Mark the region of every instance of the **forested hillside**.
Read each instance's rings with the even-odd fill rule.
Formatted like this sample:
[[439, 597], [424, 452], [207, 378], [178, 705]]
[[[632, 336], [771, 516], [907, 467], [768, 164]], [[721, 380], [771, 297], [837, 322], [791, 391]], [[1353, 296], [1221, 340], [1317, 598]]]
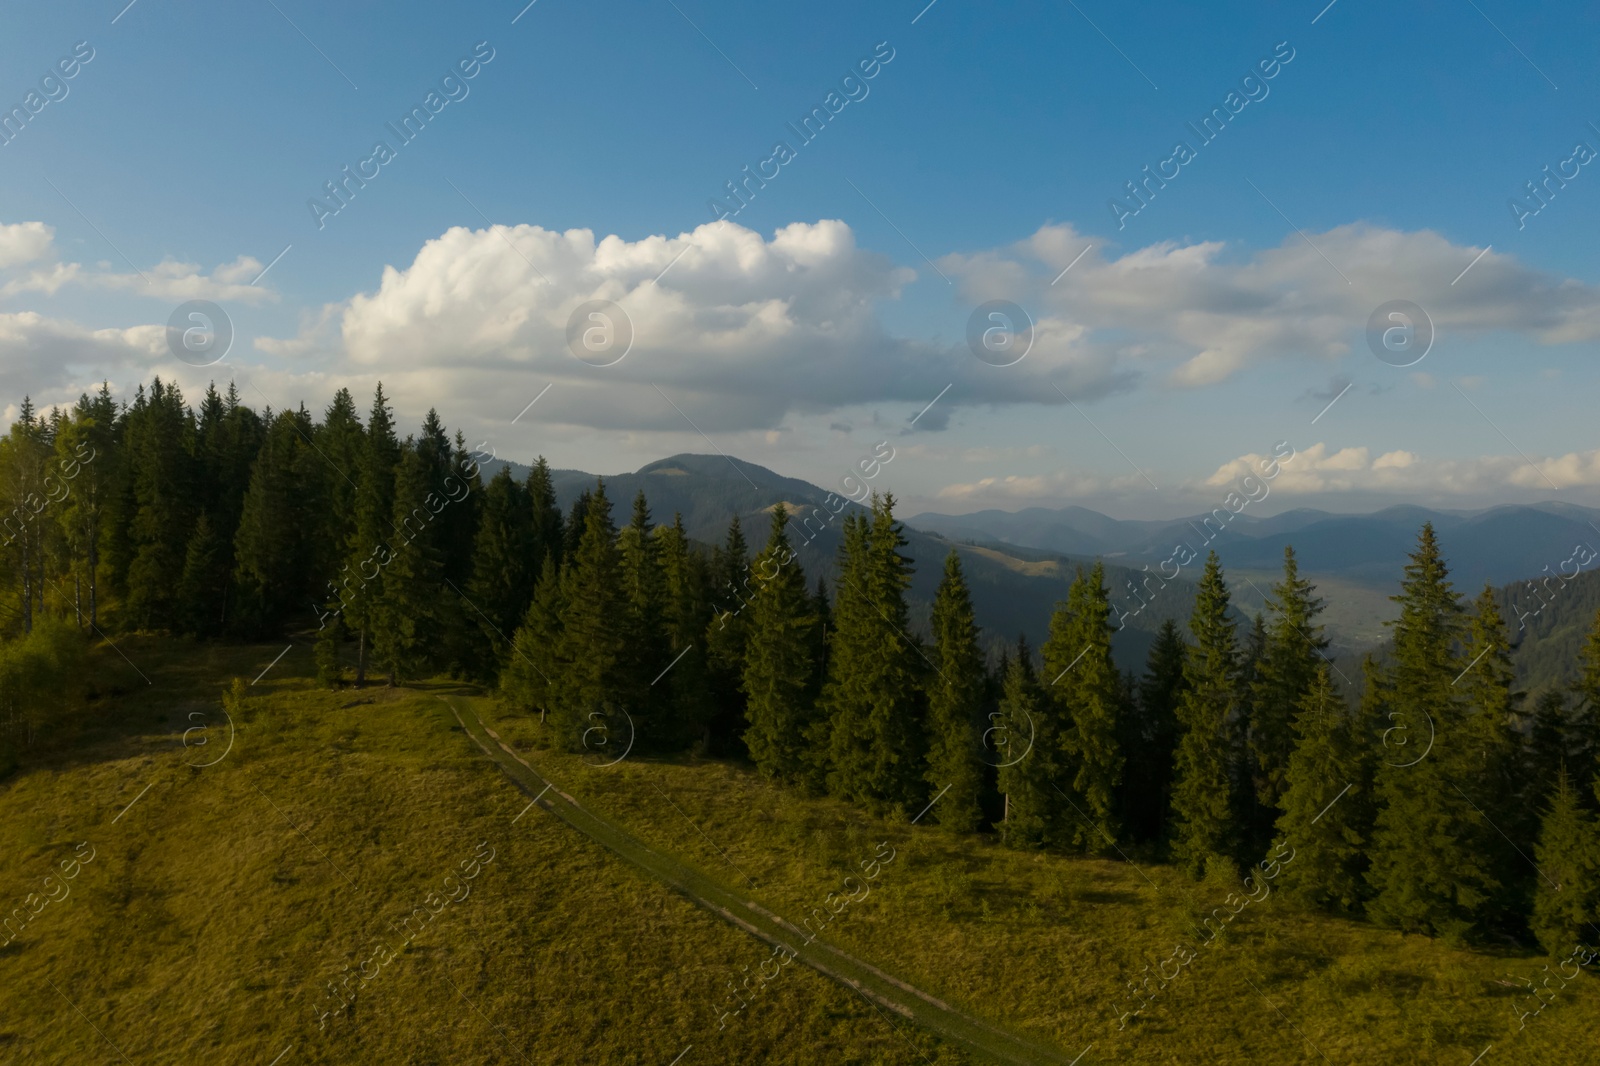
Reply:
[[[957, 833], [993, 832], [1010, 848], [1167, 856], [1193, 876], [1259, 866], [1291, 899], [1403, 930], [1462, 939], [1532, 936], [1557, 951], [1597, 917], [1590, 865], [1600, 860], [1593, 823], [1600, 730], [1600, 634], [1585, 641], [1572, 693], [1528, 703], [1514, 682], [1515, 620], [1492, 589], [1467, 602], [1454, 585], [1439, 536], [1424, 523], [1405, 566], [1389, 654], [1351, 676], [1329, 659], [1320, 597], [1289, 546], [1262, 615], [1241, 619], [1217, 554], [1182, 561], [1202, 570], [1184, 633], [1167, 615], [1138, 670], [1123, 669], [1112, 647], [1125, 622], [1099, 561], [1056, 577], [1065, 591], [1045, 612], [1042, 641], [982, 632], [970, 570], [1032, 564], [906, 534], [891, 495], [873, 489], [889, 454], [861, 460], [852, 493], [762, 504], [735, 488], [720, 504], [734, 511], [709, 550], [682, 520], [654, 514], [646, 488], [687, 476], [681, 458], [639, 474], [630, 500], [612, 498], [623, 479], [596, 480], [563, 508], [553, 471], [541, 460], [520, 480], [503, 466], [485, 484], [479, 470], [490, 455], [448, 432], [436, 413], [402, 439], [380, 387], [364, 418], [342, 390], [317, 421], [304, 410], [259, 413], [212, 389], [195, 409], [159, 379], [122, 406], [105, 389], [68, 411], [24, 412], [0, 443], [9, 637], [0, 669], [5, 766], [27, 756], [56, 701], [74, 698], [82, 641], [140, 630], [216, 640], [283, 634], [314, 643], [321, 684], [398, 686], [443, 674], [475, 682], [536, 722], [540, 745], [602, 759], [692, 751], [743, 760], [784, 788], [832, 797], [879, 816], [927, 819]], [[933, 586], [926, 622], [912, 616], [917, 576]], [[1181, 589], [1141, 585], [1153, 606]], [[1539, 840], [1537, 864], [1512, 842]]]

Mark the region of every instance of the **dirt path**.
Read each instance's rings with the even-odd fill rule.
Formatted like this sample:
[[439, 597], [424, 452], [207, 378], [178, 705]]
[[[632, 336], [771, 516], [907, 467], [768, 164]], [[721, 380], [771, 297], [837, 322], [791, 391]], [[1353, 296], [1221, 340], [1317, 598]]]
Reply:
[[769, 945], [782, 948], [813, 969], [859, 993], [876, 1007], [898, 1014], [901, 1020], [885, 1017], [897, 1029], [910, 1022], [985, 1059], [1018, 1064], [1069, 1062], [1058, 1052], [1002, 1030], [945, 1003], [820, 940], [806, 940], [806, 933], [752, 900], [721, 885], [699, 871], [657, 851], [590, 811], [544, 778], [489, 729], [470, 707], [464, 713], [453, 701], [442, 696], [466, 732], [538, 806], [705, 909]]

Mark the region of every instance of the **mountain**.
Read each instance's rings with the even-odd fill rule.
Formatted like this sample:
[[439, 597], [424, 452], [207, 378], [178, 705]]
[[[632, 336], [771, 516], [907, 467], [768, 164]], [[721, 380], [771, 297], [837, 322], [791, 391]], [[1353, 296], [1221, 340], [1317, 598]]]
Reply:
[[[863, 510], [828, 490], [739, 459], [717, 455], [680, 454], [651, 463], [634, 472], [603, 476], [615, 522], [626, 523], [635, 494], [643, 489], [655, 523], [667, 523], [680, 513], [689, 536], [705, 545], [721, 544], [732, 516], [738, 514], [753, 550], [765, 542], [771, 508], [782, 501], [792, 513], [791, 535], [800, 562], [813, 585], [819, 575], [836, 584], [841, 519], [848, 509]], [[1024, 634], [1036, 648], [1043, 642], [1055, 603], [1064, 598], [1077, 566], [1090, 564], [1101, 549], [1090, 547], [1071, 553], [995, 544], [970, 544], [906, 525], [907, 554], [915, 563], [909, 597], [915, 627], [926, 633], [926, 620], [947, 553], [960, 551], [978, 622], [992, 654]], [[1185, 578], [1168, 582], [1160, 590], [1137, 599], [1131, 590], [1145, 574], [1107, 561], [1107, 578], [1113, 605], [1127, 614], [1113, 646], [1118, 663], [1125, 669], [1141, 672], [1156, 630], [1166, 618], [1187, 620], [1195, 587]], [[552, 479], [563, 511], [583, 492], [594, 488], [598, 476], [585, 471], [552, 470]], [[516, 477], [526, 477], [528, 467], [499, 460], [483, 464], [486, 479], [506, 464]], [[1104, 519], [1107, 537], [1115, 528], [1114, 520]]]
[[1569, 504], [1551, 502], [1463, 512], [1400, 505], [1366, 515], [1341, 515], [1302, 508], [1262, 519], [1245, 511], [1233, 516], [1226, 510], [1163, 522], [1116, 520], [1081, 507], [1031, 508], [1016, 512], [990, 510], [967, 515], [918, 514], [907, 519], [908, 525], [954, 539], [1005, 544], [1073, 554], [1102, 553], [1127, 562], [1156, 564], [1170, 557], [1176, 545], [1186, 544], [1200, 553], [1214, 547], [1226, 567], [1249, 570], [1274, 570], [1280, 567], [1284, 545], [1292, 544], [1306, 573], [1336, 577], [1386, 590], [1395, 588], [1420, 526], [1431, 521], [1439, 533], [1459, 588], [1473, 592], [1486, 584], [1501, 585], [1546, 571], [1553, 573], [1578, 545], [1600, 545], [1600, 511]]

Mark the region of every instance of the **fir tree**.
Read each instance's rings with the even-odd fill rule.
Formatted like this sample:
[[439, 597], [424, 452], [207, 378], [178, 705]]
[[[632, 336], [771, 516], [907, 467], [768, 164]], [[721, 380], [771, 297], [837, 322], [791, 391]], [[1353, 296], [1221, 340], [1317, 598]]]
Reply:
[[[561, 658], [565, 667], [556, 699], [554, 728], [560, 743], [576, 751], [587, 728], [605, 728], [609, 736], [622, 736], [627, 729], [622, 719], [610, 717], [619, 711], [631, 715], [633, 709], [623, 706], [624, 684], [622, 673], [627, 661], [623, 620], [628, 608], [610, 503], [600, 480], [583, 510], [583, 533], [564, 573]], [[599, 727], [590, 715], [600, 715], [605, 719]]]
[[1270, 615], [1251, 687], [1252, 717], [1249, 742], [1254, 765], [1254, 788], [1256, 799], [1269, 818], [1277, 818], [1288, 783], [1289, 759], [1297, 741], [1293, 724], [1298, 711], [1317, 681], [1319, 669], [1326, 663], [1325, 654], [1329, 643], [1316, 619], [1324, 607], [1312, 583], [1300, 577], [1293, 547], [1285, 547], [1283, 579], [1273, 589], [1267, 604]]
[[178, 593], [182, 623], [186, 632], [197, 634], [211, 634], [220, 629], [220, 614], [228, 586], [229, 573], [224, 545], [207, 514], [201, 513], [186, 551], [185, 564]]
[[768, 543], [755, 562], [756, 586], [747, 612], [748, 626], [743, 684], [748, 722], [744, 741], [758, 772], [781, 781], [796, 782], [804, 779], [808, 768], [807, 737], [813, 710], [810, 693], [812, 677], [811, 630], [816, 625], [804, 577], [787, 537], [788, 512], [781, 502], [774, 508]]
[[1477, 919], [1480, 923], [1494, 922], [1507, 931], [1517, 928], [1517, 913], [1526, 913], [1532, 873], [1506, 836], [1533, 840], [1539, 829], [1535, 807], [1519, 811], [1520, 789], [1516, 774], [1521, 742], [1512, 732], [1522, 694], [1515, 691], [1509, 637], [1492, 588], [1486, 586], [1475, 604], [1464, 654], [1468, 665], [1453, 683], [1462, 693], [1462, 719], [1454, 733], [1439, 740], [1442, 771], [1469, 801], [1458, 841], [1473, 853], [1487, 874], [1482, 887], [1488, 898]]
[[677, 734], [677, 725], [669, 719], [671, 704], [665, 697], [669, 690], [658, 688], [654, 682], [670, 666], [675, 649], [670, 649], [663, 626], [666, 607], [666, 589], [659, 557], [659, 546], [645, 495], [641, 489], [636, 495], [630, 525], [621, 531], [618, 542], [619, 557], [626, 607], [621, 623], [625, 655], [622, 669], [620, 698], [634, 716], [636, 729], [650, 747], [662, 748]]
[[709, 746], [716, 751], [731, 755], [742, 749], [742, 735], [746, 721], [742, 680], [745, 660], [748, 622], [744, 612], [750, 593], [745, 587], [750, 578], [748, 548], [738, 516], [733, 515], [723, 545], [717, 550], [712, 561], [710, 596], [715, 607], [706, 635], [709, 681], [713, 712], [708, 724]]
[[1393, 623], [1393, 659], [1386, 685], [1390, 732], [1404, 731], [1404, 759], [1393, 754], [1400, 745], [1392, 743], [1377, 778], [1379, 808], [1371, 846], [1368, 879], [1373, 896], [1366, 913], [1378, 923], [1409, 931], [1460, 938], [1469, 935], [1498, 890], [1489, 864], [1463, 837], [1471, 837], [1477, 820], [1460, 781], [1448, 772], [1446, 746], [1459, 743], [1464, 717], [1461, 690], [1454, 684], [1468, 665], [1457, 652], [1462, 632], [1462, 609], [1430, 523], [1424, 526], [1406, 568], [1399, 596], [1400, 615]]
[[1119, 833], [1115, 801], [1125, 761], [1118, 740], [1119, 719], [1123, 716], [1121, 679], [1111, 655], [1110, 607], [1102, 563], [1097, 562], [1089, 575], [1080, 570], [1069, 590], [1068, 600], [1052, 615], [1049, 638], [1042, 650], [1045, 675], [1053, 679], [1043, 688], [1053, 716], [1061, 722], [1051, 760], [1063, 779], [1055, 786], [1065, 809], [1057, 809], [1053, 837], [1073, 849], [1102, 851]]
[[1558, 773], [1556, 788], [1542, 819], [1534, 858], [1540, 874], [1533, 901], [1531, 928], [1540, 945], [1553, 956], [1563, 955], [1582, 942], [1593, 940], [1600, 915], [1600, 840], [1591, 814], [1582, 807], [1564, 769]]
[[[941, 796], [931, 813], [942, 827], [958, 833], [974, 832], [983, 817], [980, 802], [983, 779], [980, 740], [986, 678], [973, 609], [958, 553], [952, 550], [946, 558], [943, 576], [933, 602], [931, 620], [933, 673], [929, 678], [928, 704], [929, 750], [925, 780], [934, 793]], [[826, 592], [819, 586], [819, 598]]]
[[892, 808], [911, 810], [925, 794], [923, 774], [921, 677], [927, 661], [907, 633], [909, 622], [905, 594], [910, 582], [909, 560], [899, 552], [906, 542], [900, 525], [893, 519], [893, 496], [874, 497], [870, 522], [860, 517], [846, 522], [834, 645], [830, 650], [830, 674], [825, 699], [831, 731], [827, 780], [829, 792], [880, 811]]
[[402, 449], [395, 436], [391, 413], [380, 381], [376, 388], [362, 449], [356, 496], [355, 532], [348, 547], [345, 564], [329, 589], [329, 612], [342, 612], [342, 622], [356, 634], [357, 652], [355, 683], [359, 686], [365, 683], [373, 618], [381, 589], [382, 574], [393, 554], [388, 540], [394, 517], [395, 473]]
[[1294, 743], [1283, 780], [1277, 829], [1281, 841], [1293, 851], [1294, 859], [1283, 867], [1278, 885], [1285, 894], [1309, 905], [1348, 912], [1354, 910], [1361, 897], [1365, 839], [1358, 812], [1364, 802], [1360, 745], [1356, 727], [1334, 685], [1328, 664], [1320, 664], [1313, 673], [1310, 689], [1300, 698], [1292, 725]]
[[195, 515], [191, 490], [193, 483], [193, 419], [177, 387], [166, 385], [158, 377], [153, 381], [146, 405], [130, 414], [127, 441], [134, 509], [129, 530], [133, 555], [127, 572], [128, 610], [136, 626], [165, 629], [177, 623], [177, 595]]
[[[1576, 703], [1570, 714], [1566, 735], [1566, 759], [1569, 770], [1577, 781], [1588, 781], [1600, 774], [1600, 612], [1597, 613], [1580, 654], [1578, 680], [1574, 688]], [[1587, 803], [1587, 797], [1579, 796], [1580, 804]]]
[[309, 418], [302, 412], [284, 411], [277, 415], [252, 469], [249, 491], [245, 495], [234, 550], [239, 601], [238, 622], [247, 634], [258, 635], [277, 630], [291, 614], [308, 610], [314, 592], [317, 521], [321, 503], [314, 489], [321, 460], [306, 443], [310, 429]]
[[497, 650], [496, 657], [474, 656], [471, 663], [477, 676], [488, 676], [489, 667], [502, 664], [510, 652], [509, 641], [526, 614], [539, 571], [527, 569], [535, 559], [532, 524], [533, 517], [524, 486], [512, 478], [509, 467], [502, 467], [484, 490], [481, 521], [474, 546], [472, 578], [465, 591], [471, 605], [470, 616], [479, 628], [484, 646]]
[[1229, 616], [1229, 597], [1217, 555], [1212, 551], [1203, 570], [1189, 626], [1195, 642], [1187, 648], [1184, 671], [1185, 686], [1176, 710], [1182, 732], [1176, 752], [1173, 797], [1174, 834], [1173, 851], [1176, 859], [1192, 877], [1199, 877], [1211, 860], [1228, 856], [1232, 845], [1231, 802], [1229, 774], [1229, 723], [1237, 714], [1240, 695], [1238, 681], [1239, 655], [1234, 622]]
[[442, 633], [441, 606], [448, 602], [443, 576], [443, 557], [427, 501], [432, 490], [432, 463], [429, 456], [409, 439], [403, 448], [395, 480], [393, 523], [389, 544], [390, 559], [382, 572], [377, 599], [369, 617], [375, 660], [386, 669], [390, 685], [422, 676], [437, 663], [436, 655]]
[[1152, 645], [1133, 710], [1122, 722], [1122, 746], [1127, 755], [1123, 786], [1122, 808], [1129, 833], [1138, 841], [1156, 841], [1164, 836], [1171, 799], [1174, 771], [1174, 757], [1178, 736], [1177, 704], [1184, 687], [1185, 644], [1176, 625], [1170, 618], [1163, 622]]
[[538, 710], [543, 721], [550, 710], [555, 710], [561, 682], [565, 675], [565, 665], [561, 657], [564, 644], [562, 637], [562, 620], [565, 610], [564, 587], [553, 556], [546, 554], [528, 611], [522, 625], [518, 628], [501, 674], [501, 691], [513, 703], [527, 710]]
[[998, 768], [998, 788], [1004, 798], [1004, 815], [998, 829], [1003, 844], [1019, 848], [1040, 848], [1049, 842], [1060, 799], [1051, 786], [1055, 769], [1050, 756], [1055, 733], [1025, 639], [1019, 639], [1015, 657], [1007, 664], [1000, 703], [986, 736], [985, 747], [993, 752]]
[[697, 745], [704, 751], [709, 745], [709, 727], [712, 715], [707, 657], [707, 627], [711, 617], [710, 576], [704, 554], [692, 547], [679, 515], [675, 515], [673, 525], [657, 527], [658, 552], [665, 588], [664, 631], [674, 659], [669, 670], [656, 686], [664, 689], [663, 704], [670, 708], [667, 718], [672, 726], [672, 741], [679, 746]]
[[525, 488], [525, 494], [530, 510], [531, 555], [527, 565], [527, 573], [536, 576], [542, 572], [544, 559], [550, 556], [558, 570], [561, 563], [564, 538], [564, 528], [549, 466], [544, 457], [540, 456], [530, 470]]

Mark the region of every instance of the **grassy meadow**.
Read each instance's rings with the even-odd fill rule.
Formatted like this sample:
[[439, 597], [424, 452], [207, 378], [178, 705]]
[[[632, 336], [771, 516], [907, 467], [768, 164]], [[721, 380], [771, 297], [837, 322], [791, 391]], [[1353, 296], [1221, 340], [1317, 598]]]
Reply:
[[135, 638], [95, 651], [94, 676], [118, 681], [98, 692], [86, 721], [0, 785], [0, 906], [12, 913], [85, 841], [93, 855], [0, 953], [0, 1059], [22, 1063], [674, 1063], [958, 1063], [972, 1060], [802, 965], [783, 970], [728, 1021], [740, 982], [770, 957], [767, 948], [534, 807], [465, 736], [439, 694], [462, 700], [554, 785], [648, 844], [796, 923], [834, 893], [858, 890], [862, 860], [893, 852], [870, 886], [828, 924], [824, 939], [955, 1007], [1089, 1063], [1474, 1062], [1575, 1064], [1595, 1062], [1600, 983], [1583, 976], [1520, 1028], [1515, 1009], [1549, 961], [1521, 949], [1473, 950], [1292, 910], [1273, 894], [1248, 906], [1124, 1029], [1117, 1022], [1125, 985], [1147, 963], [1153, 971], [1237, 885], [1190, 881], [1139, 854], [1122, 861], [1020, 853], [779, 790], [741, 766], [684, 757], [660, 762], [632, 755], [611, 766], [547, 750], [538, 718], [505, 714], [495, 700], [443, 681], [415, 689], [320, 690], [313, 685], [311, 648], [297, 644], [232, 706], [232, 748], [222, 698], [232, 678], [254, 679], [284, 647], [215, 646]]

